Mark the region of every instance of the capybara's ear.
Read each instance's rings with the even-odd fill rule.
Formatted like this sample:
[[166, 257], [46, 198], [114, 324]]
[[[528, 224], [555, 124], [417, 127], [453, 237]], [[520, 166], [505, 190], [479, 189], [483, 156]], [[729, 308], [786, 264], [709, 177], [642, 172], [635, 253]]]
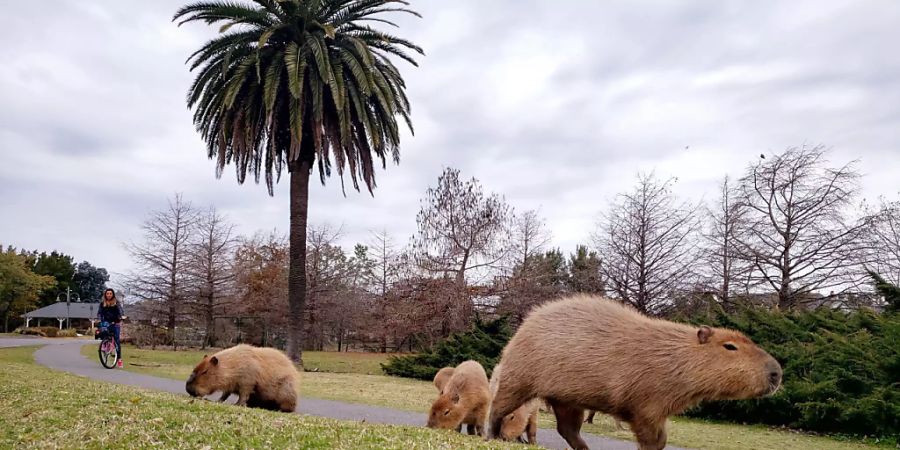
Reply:
[[710, 327], [706, 326], [701, 326], [697, 333], [698, 339], [700, 344], [706, 344], [709, 340], [713, 333], [713, 331]]
[[205, 354], [203, 358], [205, 360], [208, 356], [208, 354]]
[[214, 366], [218, 365], [219, 361], [217, 357], [215, 356], [213, 356], [210, 360], [210, 361]]

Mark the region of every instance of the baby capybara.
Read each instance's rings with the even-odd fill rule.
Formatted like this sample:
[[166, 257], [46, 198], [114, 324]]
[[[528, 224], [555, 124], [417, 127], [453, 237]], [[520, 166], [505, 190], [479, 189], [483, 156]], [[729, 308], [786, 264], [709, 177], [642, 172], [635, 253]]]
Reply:
[[434, 378], [433, 382], [438, 391], [440, 392], [446, 384], [452, 375], [454, 371], [454, 367], [444, 367], [437, 372]]
[[483, 368], [478, 362], [470, 360], [458, 365], [444, 386], [439, 396], [432, 405], [427, 422], [429, 428], [453, 429], [460, 430], [462, 425], [466, 423], [468, 433], [485, 436], [485, 429], [491, 400], [488, 379]]
[[540, 397], [548, 399], [556, 418], [558, 431], [573, 449], [588, 449], [579, 434], [586, 408], [603, 412], [629, 424], [642, 450], [664, 449], [667, 439], [665, 424], [668, 416], [680, 413], [703, 400], [742, 399], [773, 394], [781, 384], [782, 368], [776, 360], [741, 333], [726, 329], [691, 326], [648, 317], [618, 302], [594, 296], [577, 295], [548, 303], [535, 309], [523, 322], [503, 352], [499, 389], [493, 400], [490, 420], [492, 437], [498, 437], [503, 417], [529, 400]]
[[293, 413], [297, 405], [298, 397], [296, 386], [298, 379], [298, 373], [294, 365], [284, 353], [276, 349], [257, 347], [241, 344], [205, 357], [195, 368], [186, 383], [186, 391], [193, 397], [204, 397], [218, 391], [223, 392], [220, 401], [224, 401], [232, 394], [238, 394], [237, 405], [262, 408]]
[[[538, 411], [540, 404], [539, 399], [532, 399], [516, 409], [511, 413], [504, 416], [502, 421], [500, 435], [502, 439], [511, 441], [516, 440], [523, 443], [536, 444], [536, 435], [538, 423]], [[494, 368], [490, 380], [489, 385], [492, 396], [495, 395], [499, 386], [499, 377], [502, 370], [502, 364], [497, 364]], [[522, 433], [526, 433], [526, 438], [522, 439]]]

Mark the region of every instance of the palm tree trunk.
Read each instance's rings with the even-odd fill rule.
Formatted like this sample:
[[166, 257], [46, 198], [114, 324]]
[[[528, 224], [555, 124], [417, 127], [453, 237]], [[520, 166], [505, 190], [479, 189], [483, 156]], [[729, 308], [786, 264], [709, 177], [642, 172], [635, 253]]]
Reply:
[[303, 320], [306, 298], [306, 252], [309, 184], [311, 164], [307, 161], [299, 161], [292, 164], [290, 176], [290, 265], [288, 279], [289, 322], [288, 356], [302, 366], [302, 352]]

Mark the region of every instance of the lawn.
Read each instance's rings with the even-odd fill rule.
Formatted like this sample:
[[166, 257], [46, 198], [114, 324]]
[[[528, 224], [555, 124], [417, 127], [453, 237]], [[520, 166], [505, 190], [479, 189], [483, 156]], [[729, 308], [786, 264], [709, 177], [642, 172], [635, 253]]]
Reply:
[[[720, 423], [677, 417], [670, 421], [668, 432], [670, 445], [702, 449], [743, 450], [751, 449], [768, 450], [798, 449], [803, 450], [856, 450], [894, 448], [890, 443], [868, 443], [855, 439], [843, 439], [816, 436], [762, 426]], [[333, 373], [320, 371], [303, 373], [300, 391], [302, 396], [368, 404], [425, 413], [436, 396], [436, 390], [430, 382], [361, 373]], [[202, 352], [181, 352], [138, 350], [129, 348], [124, 350], [127, 370], [183, 380], [190, 374], [194, 363], [202, 357]], [[334, 368], [362, 367], [362, 364], [341, 363], [340, 359], [348, 353], [303, 352], [307, 367]], [[594, 424], [585, 424], [583, 431], [621, 439], [634, 440], [630, 431], [616, 431], [613, 421], [607, 416], [597, 414]], [[554, 429], [556, 424], [551, 414], [541, 414], [540, 427]], [[350, 353], [349, 361], [361, 359], [359, 353]], [[93, 356], [93, 350], [84, 349], [85, 353]], [[383, 354], [373, 356], [384, 359]]]
[[522, 448], [526, 446], [485, 441], [453, 432], [430, 430], [423, 427], [387, 426], [235, 407], [214, 402], [199, 401], [186, 397], [99, 382], [43, 368], [34, 364], [32, 354], [34, 346], [0, 350], [0, 448], [81, 448], [94, 449], [117, 448], [283, 448], [349, 449]]
[[[352, 373], [376, 375], [384, 375], [380, 365], [393, 355], [387, 354], [355, 352], [303, 352], [303, 358], [306, 372], [313, 372]], [[204, 351], [198, 350], [184, 350], [180, 351], [162, 350], [152, 350], [137, 349], [131, 346], [126, 346], [123, 350], [126, 360], [131, 364], [141, 366], [148, 370], [155, 369], [180, 368], [197, 364], [205, 355], [215, 353], [214, 349]], [[83, 348], [83, 353], [87, 356], [88, 350]]]

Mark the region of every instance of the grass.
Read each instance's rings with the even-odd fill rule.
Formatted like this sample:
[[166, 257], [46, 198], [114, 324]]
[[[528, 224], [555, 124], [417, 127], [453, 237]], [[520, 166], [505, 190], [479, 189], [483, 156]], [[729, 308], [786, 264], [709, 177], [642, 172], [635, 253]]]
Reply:
[[[303, 357], [306, 372], [353, 373], [375, 375], [384, 375], [380, 365], [393, 355], [374, 353], [350, 352], [304, 352]], [[143, 367], [150, 373], [159, 368], [162, 374], [169, 369], [176, 370], [180, 375], [184, 366], [194, 367], [205, 355], [213, 353], [217, 350], [187, 350], [179, 351], [138, 349], [127, 345], [123, 350], [124, 355], [129, 363]], [[185, 379], [190, 372], [190, 369], [184, 374]], [[83, 349], [83, 353], [87, 355], [89, 350]]]
[[[803, 450], [856, 450], [894, 448], [892, 443], [863, 442], [856, 438], [841, 438], [817, 436], [758, 425], [741, 425], [706, 421], [675, 416], [670, 421], [668, 429], [669, 444], [700, 449], [745, 450], [749, 449], [770, 450], [796, 449]], [[353, 373], [303, 372], [301, 386], [301, 396], [367, 404], [425, 413], [438, 393], [430, 382], [378, 375]], [[194, 364], [203, 355], [196, 352], [173, 352], [125, 349], [126, 370], [183, 380], [188, 377]], [[617, 430], [611, 418], [598, 413], [593, 424], [585, 424], [582, 431], [626, 440], [633, 440], [632, 432]], [[339, 359], [345, 353], [326, 355], [321, 352], [304, 352], [304, 359], [309, 367], [311, 361]], [[542, 413], [539, 422], [541, 428], [555, 429], [555, 421], [552, 415]], [[93, 346], [85, 346], [91, 349], [89, 354], [93, 357]], [[143, 365], [132, 366], [132, 361]], [[178, 365], [178, 361], [191, 362]], [[345, 367], [337, 364], [330, 367]]]
[[227, 448], [404, 449], [494, 448], [501, 449], [527, 448], [521, 445], [490, 442], [452, 432], [432, 430], [423, 427], [385, 426], [244, 408], [90, 380], [72, 375], [47, 370], [34, 364], [32, 354], [34, 347], [0, 349], [0, 448], [37, 448], [41, 449], [72, 448], [100, 449], [113, 448]]

